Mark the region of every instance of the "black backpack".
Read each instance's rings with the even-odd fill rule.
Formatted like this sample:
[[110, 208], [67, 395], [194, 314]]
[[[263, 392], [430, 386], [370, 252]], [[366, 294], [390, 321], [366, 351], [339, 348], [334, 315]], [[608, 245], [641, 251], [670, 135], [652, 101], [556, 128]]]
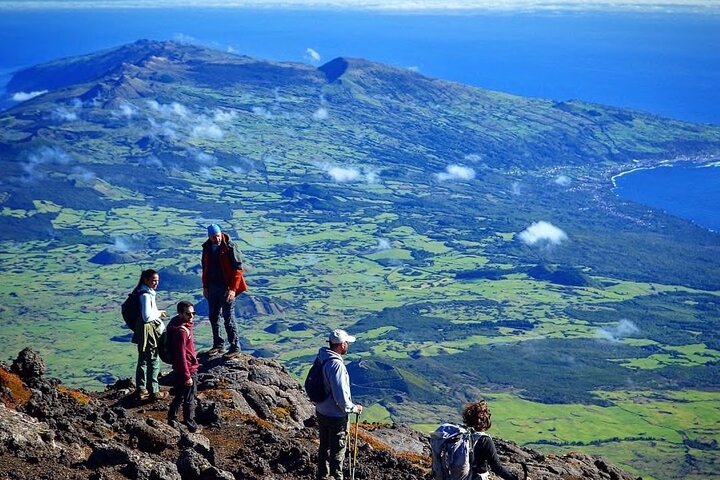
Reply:
[[140, 298], [141, 293], [138, 289], [134, 289], [128, 296], [121, 306], [121, 314], [126, 325], [134, 332], [140, 320], [142, 315], [141, 311]]
[[310, 400], [314, 403], [320, 403], [329, 397], [329, 393], [325, 390], [324, 377], [324, 365], [332, 358], [329, 358], [321, 362], [318, 357], [316, 358], [308, 373], [304, 384], [304, 388]]

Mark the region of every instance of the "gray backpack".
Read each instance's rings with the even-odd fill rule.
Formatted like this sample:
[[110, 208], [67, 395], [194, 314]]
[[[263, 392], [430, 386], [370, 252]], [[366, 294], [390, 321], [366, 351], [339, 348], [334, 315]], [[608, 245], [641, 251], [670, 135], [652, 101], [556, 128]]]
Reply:
[[[453, 424], [443, 423], [430, 436], [430, 445], [432, 453], [432, 463], [433, 479], [438, 480], [472, 480], [473, 476], [472, 466], [474, 449], [477, 442], [482, 435], [488, 436], [485, 432], [475, 432]], [[490, 477], [486, 474], [481, 474], [482, 480]]]

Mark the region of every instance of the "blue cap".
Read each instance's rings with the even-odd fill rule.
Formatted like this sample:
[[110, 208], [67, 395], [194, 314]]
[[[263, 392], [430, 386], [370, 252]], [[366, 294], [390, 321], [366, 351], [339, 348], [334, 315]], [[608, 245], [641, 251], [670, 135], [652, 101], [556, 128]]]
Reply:
[[209, 236], [213, 236], [218, 234], [221, 233], [221, 229], [219, 225], [215, 224], [212, 224], [207, 227], [208, 234]]

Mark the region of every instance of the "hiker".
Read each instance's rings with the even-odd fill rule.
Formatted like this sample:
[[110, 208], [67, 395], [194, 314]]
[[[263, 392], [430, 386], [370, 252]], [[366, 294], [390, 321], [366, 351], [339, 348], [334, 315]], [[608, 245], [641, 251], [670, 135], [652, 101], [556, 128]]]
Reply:
[[193, 328], [195, 313], [193, 304], [187, 301], [180, 301], [177, 305], [177, 315], [170, 320], [167, 329], [172, 352], [172, 363], [174, 387], [173, 391], [174, 397], [170, 404], [168, 414], [168, 424], [175, 428], [179, 428], [178, 412], [182, 403], [184, 423], [192, 434], [203, 430], [195, 421], [195, 416], [197, 389], [197, 372], [199, 364], [195, 350]]
[[142, 271], [136, 290], [140, 292], [140, 322], [137, 322], [132, 341], [138, 345], [138, 357], [136, 371], [137, 399], [143, 401], [149, 398], [152, 402], [167, 397], [167, 392], [161, 392], [159, 387], [158, 378], [160, 370], [160, 363], [158, 355], [158, 340], [165, 328], [162, 318], [167, 316], [165, 311], [157, 309], [156, 300], [156, 290], [159, 284], [159, 275], [153, 268]]
[[234, 316], [234, 303], [237, 296], [247, 289], [243, 274], [240, 252], [234, 243], [227, 234], [222, 232], [218, 224], [212, 224], [207, 227], [208, 240], [203, 243], [201, 256], [203, 296], [207, 299], [213, 338], [213, 346], [208, 353], [212, 355], [222, 354], [224, 350], [224, 340], [220, 334], [219, 327], [219, 317], [221, 312], [224, 319], [224, 324], [230, 347], [224, 357], [231, 358], [240, 355], [240, 349], [236, 322]]
[[343, 463], [346, 450], [346, 445], [348, 418], [349, 413], [361, 414], [363, 409], [362, 405], [353, 403], [351, 397], [349, 376], [342, 358], [348, 351], [349, 345], [357, 339], [343, 330], [338, 329], [331, 332], [328, 339], [329, 347], [323, 347], [319, 350], [316, 361], [323, 363], [323, 371], [325, 386], [328, 396], [325, 400], [316, 404], [316, 414], [318, 422], [320, 444], [318, 454], [318, 461], [317, 480], [325, 480], [329, 475], [336, 480], [343, 480]]
[[[485, 434], [479, 436], [474, 449], [473, 465], [471, 467], [474, 474], [473, 478], [481, 478], [481, 474], [490, 470], [505, 480], [520, 480], [520, 477], [507, 469], [502, 465], [499, 458], [492, 438], [489, 435]], [[491, 414], [488, 405], [483, 399], [466, 405], [463, 410], [463, 419], [466, 426], [477, 432], [485, 432], [491, 428]], [[525, 480], [530, 480], [526, 476]]]

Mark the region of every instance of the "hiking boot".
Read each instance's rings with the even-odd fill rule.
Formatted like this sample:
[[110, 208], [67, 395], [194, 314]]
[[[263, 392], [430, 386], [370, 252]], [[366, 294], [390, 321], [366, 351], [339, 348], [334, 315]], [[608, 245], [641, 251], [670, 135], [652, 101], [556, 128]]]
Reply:
[[229, 351], [222, 356], [226, 359], [230, 359], [235, 358], [240, 356], [241, 354], [240, 348], [236, 346], [232, 346]]
[[181, 429], [180, 428], [180, 424], [177, 420], [173, 419], [169, 419], [168, 421], [168, 425], [173, 428], [177, 430]]
[[224, 353], [224, 347], [222, 346], [215, 346], [207, 352], [209, 356], [219, 355]]
[[136, 396], [138, 400], [142, 401], [147, 400], [149, 396], [149, 392], [145, 389], [139, 389], [137, 390], [136, 391]]
[[149, 397], [150, 401], [154, 402], [162, 399], [166, 399], [168, 396], [168, 392], [163, 391], [159, 391], [149, 395]]
[[189, 432], [192, 433], [198, 433], [202, 432], [203, 428], [201, 425], [193, 424], [186, 424], [187, 427]]

